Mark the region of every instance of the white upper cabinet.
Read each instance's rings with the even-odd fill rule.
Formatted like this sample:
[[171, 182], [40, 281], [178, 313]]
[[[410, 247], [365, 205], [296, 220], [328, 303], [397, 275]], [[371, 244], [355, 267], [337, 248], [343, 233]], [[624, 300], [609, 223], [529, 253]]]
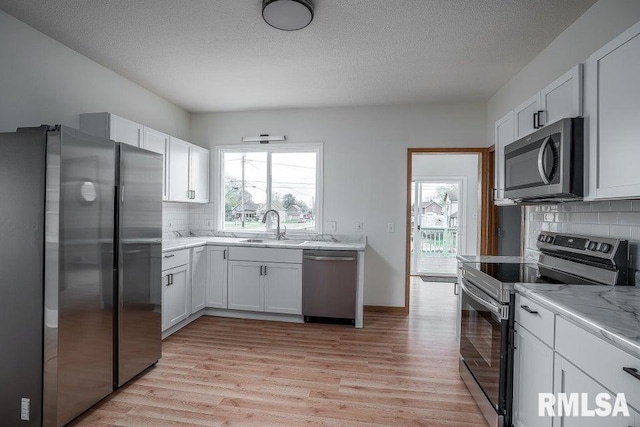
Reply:
[[194, 145], [174, 137], [170, 137], [169, 147], [169, 201], [184, 202], [207, 203], [209, 200], [209, 150]]
[[190, 148], [191, 144], [187, 142], [174, 137], [170, 137], [169, 150], [169, 200], [177, 202], [187, 202], [191, 201], [189, 183], [189, 176]]
[[95, 135], [111, 139], [117, 142], [124, 143], [138, 147], [142, 147], [143, 135], [143, 126], [129, 120], [110, 113], [87, 113], [85, 114], [80, 114], [80, 130]]
[[540, 108], [541, 112], [538, 119], [539, 125], [544, 126], [565, 118], [577, 117], [582, 116], [583, 68], [583, 64], [578, 64], [573, 68], [555, 81], [549, 85], [540, 92]]
[[168, 200], [168, 190], [167, 167], [167, 153], [169, 142], [169, 135], [160, 132], [144, 126], [143, 133], [143, 139], [142, 148], [160, 154], [164, 155], [163, 170], [163, 200]]
[[588, 59], [585, 72], [586, 80], [585, 112], [588, 118], [589, 162], [588, 199], [633, 198], [640, 197], [640, 169], [638, 165], [640, 149], [640, 22], [626, 31], [596, 52]]
[[515, 139], [521, 138], [531, 133], [539, 127], [538, 120], [538, 115], [540, 111], [540, 94], [538, 93], [523, 103], [514, 110], [515, 128]]
[[495, 155], [494, 159], [495, 173], [495, 178], [494, 201], [496, 205], [506, 205], [515, 203], [512, 200], [504, 198], [504, 187], [505, 183], [504, 168], [504, 147], [508, 144], [514, 141], [514, 112], [509, 112], [506, 116], [496, 122], [495, 127]]
[[191, 201], [199, 203], [207, 203], [209, 199], [209, 150], [193, 145], [190, 146], [189, 161], [189, 188], [191, 191]]

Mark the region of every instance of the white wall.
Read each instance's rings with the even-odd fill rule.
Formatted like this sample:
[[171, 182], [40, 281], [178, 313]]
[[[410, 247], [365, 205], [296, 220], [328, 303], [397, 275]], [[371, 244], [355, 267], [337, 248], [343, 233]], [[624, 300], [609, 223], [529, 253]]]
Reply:
[[83, 112], [93, 112], [108, 111], [175, 136], [189, 139], [189, 113], [173, 104], [72, 50], [0, 10], [0, 132], [15, 131], [16, 127], [35, 126], [42, 124], [62, 124], [78, 128], [78, 115]]
[[[402, 106], [302, 109], [200, 114], [193, 114], [191, 129], [193, 142], [212, 149], [216, 145], [240, 144], [242, 136], [253, 136], [263, 133], [286, 135], [291, 142], [324, 142], [324, 221], [337, 221], [339, 234], [355, 234], [355, 222], [363, 222], [370, 246], [366, 254], [365, 291], [365, 305], [404, 306], [404, 298], [407, 156], [407, 147], [472, 147], [485, 146], [485, 104], [470, 105], [430, 106]], [[396, 223], [396, 233], [386, 233], [387, 222]]]
[[439, 177], [443, 178], [450, 177], [466, 177], [464, 194], [459, 194], [460, 204], [463, 208], [465, 217], [463, 223], [465, 238], [465, 246], [460, 248], [460, 253], [467, 255], [476, 255], [478, 251], [478, 228], [480, 192], [479, 183], [480, 155], [460, 154], [413, 154], [412, 179], [418, 179], [429, 177]]
[[500, 118], [577, 64], [584, 61], [593, 53], [622, 32], [640, 20], [640, 0], [601, 0], [596, 3], [562, 33], [521, 71], [515, 76], [489, 100], [487, 114], [487, 140], [490, 145], [494, 143], [494, 122]]

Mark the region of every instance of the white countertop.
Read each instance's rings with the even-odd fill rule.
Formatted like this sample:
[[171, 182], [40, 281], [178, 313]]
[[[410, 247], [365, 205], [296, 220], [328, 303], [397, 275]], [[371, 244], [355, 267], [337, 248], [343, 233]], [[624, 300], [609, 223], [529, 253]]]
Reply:
[[246, 242], [248, 238], [230, 237], [214, 237], [203, 236], [199, 237], [190, 237], [174, 239], [167, 239], [163, 240], [163, 252], [167, 252], [195, 247], [205, 245], [235, 246], [273, 248], [302, 249], [331, 250], [341, 250], [364, 251], [366, 247], [366, 238], [356, 242], [325, 241], [307, 240], [304, 241], [291, 239], [287, 240], [274, 241], [267, 239], [263, 242]]
[[514, 289], [522, 294], [564, 317], [589, 330], [620, 348], [640, 358], [640, 288], [633, 286], [615, 286], [536, 284], [517, 283]]

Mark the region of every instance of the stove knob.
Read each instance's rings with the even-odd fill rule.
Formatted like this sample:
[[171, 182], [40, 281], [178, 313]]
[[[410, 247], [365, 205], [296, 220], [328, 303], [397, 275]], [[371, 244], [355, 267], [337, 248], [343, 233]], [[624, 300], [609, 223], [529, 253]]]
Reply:
[[545, 235], [541, 234], [540, 234], [538, 238], [539, 243], [540, 242], [544, 242], [545, 240]]
[[598, 242], [592, 241], [591, 240], [588, 244], [587, 249], [591, 251], [596, 251], [596, 250], [598, 246]]
[[603, 253], [608, 253], [611, 249], [611, 245], [607, 243], [601, 243], [600, 248], [599, 246], [599, 251]]
[[553, 236], [546, 236], [545, 241], [547, 243], [552, 243], [554, 239]]

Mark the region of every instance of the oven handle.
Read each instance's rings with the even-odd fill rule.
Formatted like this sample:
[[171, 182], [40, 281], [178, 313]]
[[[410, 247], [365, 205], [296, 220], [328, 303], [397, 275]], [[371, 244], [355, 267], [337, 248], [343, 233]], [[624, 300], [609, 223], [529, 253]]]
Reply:
[[463, 279], [461, 285], [462, 290], [470, 297], [479, 304], [481, 305], [495, 315], [501, 320], [507, 320], [509, 315], [509, 309], [507, 305], [501, 305], [487, 299], [483, 297], [480, 291], [476, 291], [472, 284], [465, 279]]
[[544, 184], [546, 185], [550, 184], [550, 179], [547, 175], [547, 173], [544, 167], [544, 154], [547, 148], [551, 142], [551, 138], [547, 137], [543, 142], [539, 150], [538, 155], [537, 162], [538, 170], [539, 174], [542, 179]]

